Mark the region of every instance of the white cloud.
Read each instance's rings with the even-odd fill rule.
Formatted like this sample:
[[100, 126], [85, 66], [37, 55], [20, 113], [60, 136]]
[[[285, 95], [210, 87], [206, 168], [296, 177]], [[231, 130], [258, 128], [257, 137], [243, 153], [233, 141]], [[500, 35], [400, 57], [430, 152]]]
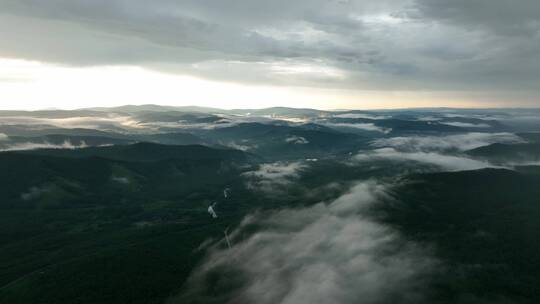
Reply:
[[20, 151], [25, 150], [46, 149], [72, 149], [85, 148], [89, 146], [83, 142], [79, 145], [73, 145], [70, 141], [66, 141], [62, 144], [40, 143], [27, 142], [25, 143], [16, 143], [0, 149], [0, 151]]
[[373, 141], [372, 145], [376, 147], [390, 147], [406, 151], [436, 151], [455, 150], [464, 151], [495, 143], [517, 143], [524, 142], [524, 140], [518, 136], [510, 133], [467, 133], [465, 134], [442, 136], [418, 136], [400, 137], [384, 138]]
[[353, 160], [360, 162], [370, 162], [376, 160], [385, 160], [405, 162], [411, 161], [421, 163], [437, 166], [445, 170], [452, 171], [473, 170], [485, 168], [501, 168], [489, 163], [490, 162], [476, 160], [461, 156], [447, 155], [434, 152], [400, 152], [393, 148], [382, 148], [377, 150], [361, 153], [355, 156]]
[[309, 142], [306, 138], [298, 136], [293, 135], [286, 138], [285, 140], [287, 143], [298, 144], [308, 144]]
[[497, 120], [502, 119], [506, 116], [501, 116], [499, 112], [499, 114], [489, 114], [491, 115], [485, 114], [465, 114], [449, 113], [448, 113], [441, 115], [447, 118], [471, 118], [485, 120]]
[[347, 128], [358, 129], [368, 131], [373, 131], [383, 133], [388, 133], [392, 131], [392, 129], [379, 127], [372, 123], [325, 123], [323, 124], [329, 127], [340, 128]]
[[30, 188], [27, 192], [21, 194], [21, 196], [20, 196], [22, 200], [27, 201], [37, 199], [41, 197], [44, 194], [51, 191], [51, 188], [47, 187], [35, 187], [35, 186]]
[[110, 129], [112, 126], [116, 128], [140, 128], [137, 121], [128, 116], [115, 115], [109, 114], [105, 114], [101, 117], [93, 116], [84, 116], [61, 118], [47, 118], [23, 116], [3, 117], [0, 118], [0, 123], [6, 125], [10, 124], [29, 125], [48, 125], [60, 128], [78, 128], [101, 129]]
[[440, 121], [441, 119], [442, 118], [431, 116], [424, 116], [420, 117], [417, 117], [416, 120], [421, 121]]
[[504, 164], [510, 166], [514, 168], [520, 166], [540, 166], [540, 161], [525, 161], [517, 162], [513, 161], [515, 162], [509, 162]]
[[268, 116], [270, 117], [274, 120], [279, 120], [286, 121], [292, 123], [298, 124], [307, 123], [310, 121], [308, 118], [300, 117], [289, 117], [283, 116], [276, 115], [272, 116]]
[[441, 124], [443, 124], [451, 126], [467, 128], [489, 128], [492, 127], [488, 124], [482, 123], [476, 124], [472, 123], [456, 122], [441, 122]]
[[112, 176], [111, 179], [113, 181], [121, 184], [125, 184], [125, 185], [130, 183], [130, 182], [129, 178], [125, 177], [117, 176]]
[[233, 141], [225, 143], [221, 143], [228, 147], [242, 151], [247, 151], [252, 149], [257, 148], [257, 145], [249, 145], [245, 143], [243, 144], [239, 144]]
[[[212, 114], [221, 117], [221, 120], [209, 123], [200, 123], [178, 120], [180, 121], [168, 122], [136, 122], [137, 127], [142, 127], [155, 129], [164, 128], [179, 128], [188, 130], [193, 129], [199, 129], [208, 130], [224, 128], [236, 126], [243, 123], [256, 123], [269, 124], [274, 122], [277, 120], [286, 120], [282, 117], [262, 116], [256, 116], [249, 114], [243, 115]], [[226, 145], [229, 143], [221, 143]], [[308, 121], [306, 120], [301, 122]]]
[[[214, 249], [208, 256], [203, 265], [196, 270], [188, 281], [185, 292], [171, 302], [183, 303], [200, 297], [208, 301], [213, 292], [209, 292], [208, 277], [221, 271], [227, 276], [213, 276], [224, 282], [213, 282], [219, 286], [224, 283], [226, 293], [218, 295], [220, 302], [230, 302], [272, 304], [352, 303], [375, 304], [399, 298], [401, 303], [417, 303], [422, 297], [423, 278], [435, 268], [434, 260], [415, 244], [404, 240], [397, 232], [362, 215], [361, 211], [386, 197], [385, 187], [372, 182], [365, 182], [357, 185], [348, 193], [328, 204], [320, 203], [311, 207], [298, 209], [287, 209], [268, 214], [249, 215], [232, 235], [233, 247], [227, 250]], [[249, 236], [245, 235], [255, 228], [259, 231]]]
[[274, 193], [281, 190], [285, 187], [289, 185], [295, 180], [299, 178], [302, 171], [308, 167], [305, 163], [299, 162], [292, 162], [290, 163], [282, 162], [264, 164], [259, 166], [258, 170], [244, 173], [243, 176], [248, 179], [247, 184], [249, 188], [269, 193]]
[[376, 115], [364, 113], [346, 113], [342, 114], [337, 114], [332, 117], [338, 118], [342, 118], [359, 119], [370, 119], [374, 120], [383, 119], [387, 119], [391, 117], [389, 116]]

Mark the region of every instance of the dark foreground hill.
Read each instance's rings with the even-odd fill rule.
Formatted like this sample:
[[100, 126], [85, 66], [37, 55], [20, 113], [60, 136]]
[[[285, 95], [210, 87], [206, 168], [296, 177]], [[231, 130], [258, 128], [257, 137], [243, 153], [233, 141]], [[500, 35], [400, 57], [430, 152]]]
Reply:
[[241, 151], [230, 149], [218, 149], [200, 145], [185, 145], [181, 146], [173, 145], [166, 145], [151, 143], [137, 143], [130, 145], [119, 145], [100, 147], [92, 147], [77, 149], [44, 149], [19, 152], [20, 154], [35, 155], [43, 155], [70, 158], [81, 158], [96, 157], [105, 158], [113, 160], [132, 161], [140, 162], [141, 161], [156, 161], [172, 159], [201, 161], [202, 160], [229, 160], [246, 161], [249, 155]]
[[428, 244], [434, 244], [436, 255], [443, 261], [444, 269], [434, 277], [432, 283], [432, 303], [538, 303], [540, 299], [540, 223], [540, 187], [540, 177], [537, 173], [527, 174], [506, 170], [485, 169], [487, 170], [429, 174], [412, 176], [410, 181], [395, 191], [399, 201], [383, 206], [386, 221], [398, 227], [412, 239]]
[[[159, 303], [183, 282], [203, 252], [195, 249], [208, 238], [222, 237], [224, 228], [240, 220], [243, 213], [236, 211], [251, 205], [255, 198], [243, 192], [242, 174], [250, 165], [245, 154], [238, 151], [213, 149], [200, 146], [164, 146], [152, 144], [135, 145], [69, 150], [44, 150], [24, 152], [0, 153], [0, 198], [0, 303]], [[229, 201], [219, 203], [220, 221], [214, 221], [206, 210], [213, 202], [222, 200], [224, 188], [235, 189]]]
[[[289, 207], [310, 202], [331, 201], [332, 197], [316, 196], [310, 199], [292, 194], [300, 187], [314, 193], [329, 181], [348, 181], [365, 177], [355, 167], [340, 165], [338, 170], [330, 170], [333, 166], [330, 160], [318, 169], [304, 172], [297, 185], [290, 185], [286, 196], [262, 196], [246, 187], [242, 173], [252, 169], [248, 156], [241, 152], [200, 147], [166, 147], [150, 144], [138, 144], [129, 146], [81, 149], [70, 151], [45, 150], [20, 153], [0, 153], [0, 197], [0, 303], [161, 303], [180, 289], [193, 268], [200, 262], [204, 254], [203, 242], [222, 239], [224, 229], [237, 225], [247, 213], [259, 208]], [[540, 205], [537, 199], [540, 195], [538, 170], [529, 168], [522, 173], [505, 170], [486, 170], [405, 176], [403, 185], [393, 190], [396, 200], [380, 206], [381, 220], [396, 227], [410, 239], [434, 248], [435, 254], [444, 267], [430, 279], [429, 303], [538, 303], [540, 297], [537, 287], [540, 283]], [[218, 202], [219, 222], [210, 217], [206, 208], [214, 202]], [[226, 201], [223, 197], [224, 188], [231, 188], [232, 192]]]

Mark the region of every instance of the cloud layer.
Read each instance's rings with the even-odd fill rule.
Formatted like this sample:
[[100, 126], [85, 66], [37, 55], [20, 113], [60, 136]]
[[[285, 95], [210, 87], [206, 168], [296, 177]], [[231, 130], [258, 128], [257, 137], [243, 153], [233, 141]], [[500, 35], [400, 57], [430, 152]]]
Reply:
[[444, 151], [451, 150], [464, 151], [495, 143], [508, 143], [508, 144], [524, 142], [524, 140], [515, 134], [507, 133], [467, 133], [463, 134], [442, 136], [417, 136], [395, 137], [378, 139], [373, 141], [372, 145], [379, 148], [390, 147], [405, 151]]
[[[364, 182], [357, 185], [346, 194], [328, 204], [321, 203], [308, 208], [280, 210], [270, 215], [253, 215], [246, 218], [238, 229], [232, 235], [233, 247], [227, 250], [216, 249], [207, 257], [206, 261], [193, 275], [187, 283], [186, 292], [174, 299], [171, 303], [183, 303], [197, 300], [242, 303], [281, 303], [285, 304], [332, 303], [416, 303], [422, 298], [423, 279], [435, 268], [434, 260], [415, 244], [405, 241], [396, 231], [377, 223], [362, 215], [365, 210], [382, 199], [387, 199], [386, 187], [373, 182]], [[239, 236], [254, 228], [258, 230], [245, 239]]]
[[[474, 132], [452, 135], [430, 136], [405, 136], [375, 139], [371, 145], [377, 149], [362, 151], [352, 158], [352, 162], [367, 163], [375, 161], [389, 161], [405, 163], [412, 162], [416, 164], [423, 164], [437, 167], [441, 170], [450, 171], [475, 170], [485, 168], [501, 168], [501, 166], [493, 164], [484, 160], [473, 159], [461, 152], [496, 143], [514, 144], [526, 142], [523, 138], [511, 133], [479, 133]], [[507, 164], [509, 169], [513, 164]]]
[[370, 131], [382, 133], [388, 133], [392, 131], [392, 129], [388, 128], [379, 127], [377, 126], [373, 123], [324, 123], [323, 125], [339, 129], [356, 129], [366, 131]]
[[514, 4], [504, 0], [489, 1], [397, 0], [362, 1], [356, 0], [264, 1], [236, 0], [225, 3], [203, 0], [172, 1], [114, 0], [105, 1], [65, 0], [44, 1], [34, 0], [0, 0], [0, 7], [0, 57], [19, 58], [86, 66], [101, 65], [137, 65], [168, 72], [250, 83], [280, 84], [353, 89], [353, 90], [450, 91], [485, 98], [495, 99], [506, 104], [537, 103], [538, 87], [536, 81], [540, 75], [540, 6], [536, 0], [524, 0]]
[[448, 155], [432, 152], [402, 152], [392, 148], [381, 148], [373, 151], [365, 152], [359, 154], [354, 157], [354, 160], [358, 162], [370, 162], [378, 160], [390, 161], [407, 162], [411, 161], [413, 162], [437, 166], [444, 170], [451, 171], [474, 170], [485, 168], [495, 168], [500, 167], [485, 161], [475, 160], [464, 156], [454, 155]]
[[22, 151], [26, 150], [47, 149], [74, 149], [85, 148], [89, 146], [83, 142], [79, 145], [73, 145], [70, 141], [66, 141], [61, 144], [56, 144], [44, 142], [45, 143], [39, 143], [29, 142], [9, 144], [9, 145], [0, 148], [0, 152], [11, 151]]
[[275, 163], [261, 164], [257, 170], [244, 173], [243, 175], [247, 180], [247, 184], [248, 188], [268, 193], [273, 193], [275, 194], [285, 190], [286, 187], [299, 178], [302, 171], [309, 167], [303, 162], [277, 162]]

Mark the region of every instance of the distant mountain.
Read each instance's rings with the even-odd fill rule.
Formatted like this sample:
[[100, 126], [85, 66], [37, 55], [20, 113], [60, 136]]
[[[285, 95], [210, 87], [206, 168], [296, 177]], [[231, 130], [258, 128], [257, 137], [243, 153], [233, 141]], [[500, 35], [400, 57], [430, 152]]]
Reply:
[[204, 140], [190, 133], [177, 131], [173, 132], [155, 133], [133, 133], [123, 134], [114, 132], [91, 129], [75, 128], [71, 129], [67, 128], [57, 128], [49, 126], [31, 126], [33, 127], [18, 125], [0, 125], [0, 133], [7, 135], [10, 139], [0, 142], [0, 146], [8, 146], [14, 143], [22, 143], [26, 142], [35, 143], [45, 143], [60, 144], [66, 141], [78, 146], [83, 140], [87, 145], [91, 146], [113, 144], [123, 144], [139, 142], [150, 142], [163, 144], [180, 145], [207, 144]]
[[104, 112], [115, 112], [130, 113], [134, 113], [148, 111], [157, 111], [161, 112], [168, 111], [174, 111], [177, 107], [148, 104], [146, 105], [129, 105], [114, 107], [100, 107], [84, 109], [81, 110], [86, 110]]
[[145, 105], [128, 105], [116, 107], [103, 107], [84, 109], [83, 110], [97, 111], [102, 112], [115, 112], [128, 113], [151, 112], [165, 112], [170, 111], [191, 112], [214, 113], [221, 113], [225, 111], [220, 109], [215, 108], [192, 106], [165, 106], [150, 104]]
[[34, 125], [30, 126], [26, 125], [0, 125], [0, 132], [9, 136], [21, 136], [30, 137], [52, 135], [79, 136], [93, 136], [114, 138], [123, 139], [127, 137], [125, 135], [113, 132], [100, 131], [100, 130], [84, 128], [59, 128], [51, 126], [45, 125]]
[[306, 109], [297, 108], [279, 107], [275, 107], [259, 109], [236, 109], [228, 110], [208, 107], [190, 106], [165, 106], [148, 104], [146, 105], [128, 105], [116, 107], [104, 107], [81, 109], [81, 111], [113, 112], [130, 113], [136, 114], [142, 112], [165, 112], [169, 111], [188, 112], [215, 114], [227, 114], [246, 115], [248, 114], [258, 116], [270, 116], [274, 115], [279, 116], [295, 116], [314, 117], [330, 113], [329, 111], [318, 110], [305, 108]]
[[236, 114], [259, 116], [273, 116], [294, 117], [317, 117], [328, 114], [330, 112], [326, 111], [313, 109], [303, 108], [274, 107], [269, 108], [259, 109], [234, 109], [229, 111], [229, 113]]
[[214, 123], [223, 119], [223, 118], [215, 115], [193, 112], [167, 111], [168, 112], [143, 111], [145, 112], [136, 113], [133, 118], [137, 119], [140, 123], [157, 122], [181, 122], [194, 124], [199, 123]]
[[101, 147], [91, 147], [71, 150], [67, 149], [46, 149], [18, 152], [29, 155], [43, 155], [67, 158], [78, 158], [99, 157], [113, 160], [128, 161], [140, 161], [144, 162], [151, 161], [157, 161], [173, 159], [184, 160], [227, 160], [246, 161], [249, 155], [241, 151], [230, 149], [218, 149], [200, 145], [187, 145], [183, 146], [173, 145], [164, 145], [152, 143], [136, 143], [138, 144], [109, 146]]
[[175, 132], [173, 133], [160, 133], [144, 134], [140, 134], [128, 135], [127, 137], [136, 141], [142, 142], [146, 142], [157, 143], [167, 145], [202, 145], [209, 144], [201, 138], [190, 133], [180, 132]]
[[391, 129], [392, 133], [409, 132], [463, 132], [463, 128], [442, 124], [438, 122], [426, 121], [409, 120], [395, 119], [385, 119], [381, 120], [376, 120], [374, 123], [376, 126]]
[[366, 138], [353, 134], [339, 132], [323, 126], [318, 126], [313, 124], [296, 126], [279, 125], [256, 123], [243, 123], [233, 126], [199, 131], [196, 135], [219, 144], [245, 150], [260, 155], [271, 158], [289, 158], [330, 156], [334, 153], [341, 153], [353, 151], [366, 142]]
[[[359, 117], [339, 115], [339, 116], [330, 117], [321, 119], [318, 123], [327, 124], [337, 129], [357, 129], [364, 132], [368, 131], [393, 134], [393, 135], [401, 133], [414, 133], [457, 132], [464, 132], [468, 130], [467, 125], [450, 125], [440, 121], [422, 121], [414, 119], [410, 116], [409, 119], [401, 118], [388, 118], [381, 116], [366, 115], [366, 117]], [[479, 130], [474, 127], [475, 132]]]

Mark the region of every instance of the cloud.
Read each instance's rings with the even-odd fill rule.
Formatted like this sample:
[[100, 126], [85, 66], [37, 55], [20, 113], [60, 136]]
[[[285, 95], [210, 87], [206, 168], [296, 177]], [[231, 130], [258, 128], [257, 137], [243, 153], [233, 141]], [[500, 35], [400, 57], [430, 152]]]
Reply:
[[485, 2], [430, 0], [335, 1], [331, 0], [265, 1], [237, 0], [225, 5], [211, 1], [190, 0], [184, 1], [157, 0], [150, 2], [142, 0], [127, 1], [117, 0], [102, 1], [66, 0], [43, 1], [37, 0], [1, 0], [0, 5], [1, 16], [0, 21], [0, 57], [19, 58], [85, 66], [106, 65], [134, 65], [174, 73], [241, 82], [338, 88], [358, 91], [375, 90], [412, 91], [456, 95], [493, 99], [503, 104], [537, 103], [538, 89], [536, 80], [540, 74], [540, 43], [539, 6], [536, 0], [522, 0], [517, 5], [504, 0]]
[[277, 162], [275, 163], [263, 164], [255, 171], [246, 172], [242, 175], [247, 179], [247, 184], [249, 188], [268, 193], [275, 193], [279, 192], [299, 178], [302, 171], [309, 167], [303, 162], [292, 162], [288, 163], [284, 162]]
[[371, 151], [361, 153], [355, 156], [354, 160], [358, 162], [370, 162], [378, 160], [405, 162], [414, 161], [412, 162], [427, 164], [437, 166], [444, 170], [452, 171], [473, 170], [488, 168], [501, 168], [488, 162], [472, 159], [462, 156], [448, 155], [432, 152], [400, 152], [393, 148], [382, 148]]
[[291, 136], [290, 136], [285, 139], [285, 142], [295, 144], [308, 144], [309, 142], [306, 138], [298, 136], [293, 136], [295, 135]]
[[118, 183], [123, 184], [125, 185], [130, 184], [130, 179], [126, 177], [117, 176], [113, 176], [112, 175], [111, 180]]
[[[514, 5], [508, 1], [500, 0], [489, 1], [489, 5], [485, 5], [482, 1], [466, 1], [422, 0], [417, 0], [416, 4], [423, 17], [455, 25], [459, 25], [471, 29], [475, 29], [493, 33], [501, 36], [514, 35], [529, 37], [534, 36], [540, 28], [538, 21], [538, 17], [540, 14], [540, 4], [534, 0], [526, 0], [520, 1], [519, 5]], [[497, 14], [500, 12], [505, 12], [505, 14]]]
[[239, 144], [233, 141], [225, 143], [222, 142], [220, 143], [228, 147], [239, 150], [244, 151], [248, 151], [252, 149], [256, 149], [258, 147], [256, 144], [250, 145], [246, 144], [249, 142], [243, 142], [243, 144]]
[[343, 113], [345, 114], [341, 114], [333, 115], [333, 117], [338, 118], [361, 119], [373, 119], [371, 120], [387, 119], [391, 117], [389, 116], [376, 115], [365, 113]]
[[40, 198], [42, 195], [53, 190], [49, 187], [32, 187], [26, 192], [21, 194], [21, 199], [25, 201], [28, 201]]
[[279, 120], [288, 122], [296, 124], [308, 123], [310, 120], [309, 118], [301, 117], [290, 117], [275, 115], [274, 115], [270, 117], [275, 120]]
[[323, 123], [323, 125], [325, 125], [329, 127], [338, 128], [342, 128], [357, 129], [361, 130], [378, 132], [383, 133], [388, 133], [392, 131], [392, 129], [388, 128], [379, 127], [372, 123]]
[[376, 161], [413, 162], [417, 164], [424, 164], [437, 167], [443, 170], [448, 171], [475, 170], [485, 168], [511, 168], [515, 165], [510, 163], [499, 165], [483, 160], [473, 159], [468, 156], [461, 153], [462, 152], [495, 143], [515, 144], [526, 142], [523, 138], [511, 133], [486, 133], [472, 132], [463, 134], [440, 136], [416, 136], [381, 138], [374, 141], [370, 144], [378, 149], [367, 151], [363, 151], [353, 157], [353, 161], [364, 163]]
[[196, 269], [184, 287], [184, 292], [169, 303], [203, 302], [268, 303], [294, 304], [323, 303], [418, 303], [422, 298], [424, 280], [436, 266], [435, 260], [416, 244], [407, 241], [397, 232], [362, 215], [362, 211], [383, 199], [387, 199], [386, 188], [374, 182], [363, 182], [352, 188], [350, 192], [327, 204], [321, 203], [306, 208], [281, 210], [268, 214], [256, 214], [246, 217], [238, 229], [231, 235], [233, 246], [227, 250], [214, 247], [201, 266]]
[[79, 116], [74, 113], [74, 117], [54, 118], [33, 117], [27, 116], [4, 116], [0, 117], [0, 125], [8, 125], [12, 124], [23, 125], [32, 125], [41, 126], [46, 125], [61, 128], [83, 128], [105, 130], [113, 130], [118, 131], [124, 129], [138, 129], [142, 127], [137, 124], [139, 123], [129, 116], [103, 113], [103, 117], [91, 116]]
[[190, 130], [210, 130], [231, 127], [244, 123], [258, 123], [269, 124], [277, 122], [275, 121], [286, 120], [281, 117], [262, 116], [252, 115], [243, 115], [211, 114], [221, 117], [222, 119], [209, 123], [201, 122], [203, 123], [178, 120], [179, 121], [165, 122], [154, 121], [148, 122], [142, 122], [135, 120], [126, 120], [129, 122], [129, 126], [134, 124], [138, 127], [143, 128], [157, 129], [162, 128], [176, 128]]
[[464, 134], [441, 136], [419, 136], [397, 137], [377, 139], [371, 143], [375, 147], [390, 147], [405, 151], [440, 151], [453, 150], [464, 151], [496, 143], [520, 143], [525, 141], [518, 136], [510, 133], [466, 133]]
[[[447, 113], [442, 115], [443, 117], [450, 118], [471, 118], [483, 120], [498, 120], [503, 119], [508, 115], [504, 115], [507, 113], [498, 112], [500, 113], [480, 114], [467, 114]], [[517, 116], [520, 114], [518, 113], [512, 113], [512, 116]]]
[[441, 118], [433, 116], [420, 116], [422, 117], [417, 117], [416, 120], [421, 121], [438, 121], [442, 120]]
[[35, 143], [31, 142], [11, 144], [5, 147], [0, 148], [0, 151], [4, 152], [7, 151], [20, 151], [25, 150], [48, 149], [74, 149], [85, 148], [89, 146], [83, 142], [79, 145], [73, 145], [70, 141], [66, 141], [61, 144], [53, 144], [45, 142], [46, 143]]
[[441, 124], [443, 124], [457, 127], [468, 128], [488, 128], [492, 127], [488, 124], [482, 123], [477, 124], [461, 122], [441, 122]]

